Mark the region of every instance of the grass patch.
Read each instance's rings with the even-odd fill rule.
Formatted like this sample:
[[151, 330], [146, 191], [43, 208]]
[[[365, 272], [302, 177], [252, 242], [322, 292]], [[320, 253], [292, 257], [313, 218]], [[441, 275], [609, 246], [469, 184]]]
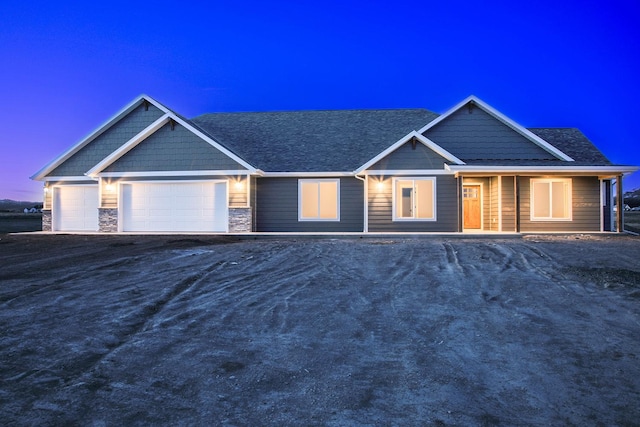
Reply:
[[624, 213], [624, 218], [625, 230], [631, 231], [633, 232], [640, 233], [640, 211], [628, 211]]
[[27, 214], [21, 213], [4, 213], [0, 213], [0, 233], [26, 232], [31, 231], [42, 231], [42, 214], [40, 213]]

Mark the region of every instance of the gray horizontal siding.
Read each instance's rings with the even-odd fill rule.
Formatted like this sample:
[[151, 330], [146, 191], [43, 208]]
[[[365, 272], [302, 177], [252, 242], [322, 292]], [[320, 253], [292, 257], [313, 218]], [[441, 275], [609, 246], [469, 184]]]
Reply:
[[256, 231], [263, 232], [359, 232], [363, 231], [363, 198], [364, 191], [362, 182], [354, 178], [340, 178], [340, 221], [298, 221], [298, 178], [258, 178], [256, 182]]
[[480, 159], [535, 159], [542, 160], [556, 158], [552, 155], [525, 137], [488, 114], [479, 108], [475, 107], [470, 111], [466, 108], [461, 108], [446, 119], [427, 131], [424, 135], [457, 157], [463, 160]]
[[412, 143], [408, 142], [397, 149], [373, 165], [368, 169], [375, 170], [389, 170], [444, 169], [444, 163], [449, 161], [421, 143], [417, 143], [414, 150]]
[[572, 221], [530, 221], [530, 178], [524, 177], [520, 177], [520, 184], [521, 232], [565, 231], [567, 232], [588, 231], [600, 231], [600, 190], [599, 186], [600, 180], [596, 177], [572, 177]]
[[175, 124], [173, 131], [170, 124], [167, 124], [151, 135], [126, 154], [104, 170], [105, 172], [158, 171], [184, 171], [207, 170], [233, 170], [246, 169], [238, 163], [181, 125]]
[[376, 183], [378, 179], [370, 179], [368, 204], [369, 232], [458, 232], [458, 219], [457, 180], [451, 175], [438, 175], [436, 179], [436, 221], [392, 221], [392, 177], [388, 176], [382, 178], [384, 185], [382, 189], [378, 189]]
[[81, 176], [145, 128], [163, 115], [162, 111], [152, 105], [148, 105], [148, 110], [143, 103], [120, 120], [52, 171], [48, 176]]

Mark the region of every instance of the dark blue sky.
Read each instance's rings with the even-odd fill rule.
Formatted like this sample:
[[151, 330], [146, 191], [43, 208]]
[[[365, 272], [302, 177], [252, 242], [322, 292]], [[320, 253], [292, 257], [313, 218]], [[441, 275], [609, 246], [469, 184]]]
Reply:
[[[0, 199], [42, 200], [41, 184], [28, 179], [45, 164], [87, 135], [139, 94], [144, 92], [189, 118], [206, 112], [317, 109], [393, 108], [425, 108], [441, 113], [472, 93], [525, 127], [579, 127], [614, 163], [640, 165], [637, 133], [640, 66], [640, 1], [471, 1], [467, 2], [389, 1], [256, 2], [228, 1], [194, 2], [133, 1], [98, 4], [7, 0], [0, 9], [0, 44], [2, 51], [0, 110], [3, 126], [0, 136]], [[640, 172], [625, 181], [625, 189], [640, 187]]]

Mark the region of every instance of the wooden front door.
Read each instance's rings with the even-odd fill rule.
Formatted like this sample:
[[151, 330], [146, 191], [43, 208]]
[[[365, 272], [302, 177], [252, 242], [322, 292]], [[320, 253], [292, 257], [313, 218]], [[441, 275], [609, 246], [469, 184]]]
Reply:
[[482, 229], [481, 218], [481, 185], [465, 185], [463, 188], [463, 209], [464, 229]]

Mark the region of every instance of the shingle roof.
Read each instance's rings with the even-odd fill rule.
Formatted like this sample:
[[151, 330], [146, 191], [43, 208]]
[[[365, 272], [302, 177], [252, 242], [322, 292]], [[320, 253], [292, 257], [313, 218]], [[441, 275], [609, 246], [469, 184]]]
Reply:
[[578, 163], [582, 163], [594, 166], [607, 166], [612, 164], [589, 139], [577, 128], [529, 128], [528, 130], [532, 132], [557, 148], [572, 158]]
[[[204, 114], [190, 120], [193, 125], [254, 166], [267, 172], [351, 172], [377, 155], [413, 130], [419, 129], [439, 116], [425, 109], [397, 109], [393, 110], [340, 110]], [[607, 166], [612, 164], [579, 129], [573, 128], [530, 128], [529, 130], [574, 159], [575, 162], [567, 163], [558, 159], [541, 161], [527, 160], [475, 160], [466, 162], [473, 165], [529, 166]]]
[[394, 110], [343, 110], [237, 113], [219, 113], [207, 114], [191, 119], [192, 123], [209, 134], [214, 139], [254, 166], [268, 172], [313, 172], [318, 171], [351, 172], [412, 131], [419, 129], [437, 117], [437, 114], [424, 109], [398, 109]]

